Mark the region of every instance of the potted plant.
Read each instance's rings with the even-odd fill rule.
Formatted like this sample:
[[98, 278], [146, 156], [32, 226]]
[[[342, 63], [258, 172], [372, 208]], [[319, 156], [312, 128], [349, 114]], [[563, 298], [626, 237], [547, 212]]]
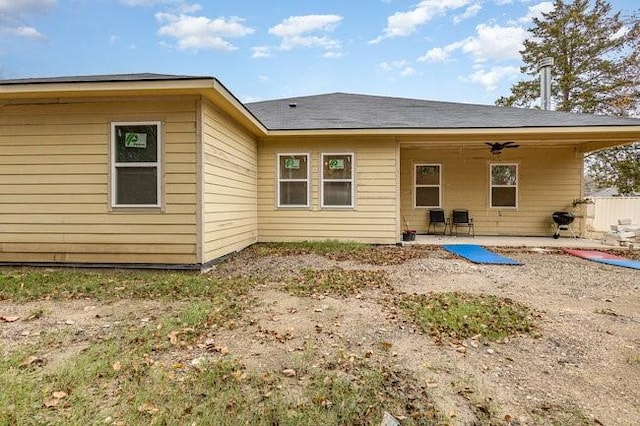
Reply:
[[403, 241], [407, 242], [410, 241], [415, 241], [416, 231], [417, 230], [409, 229], [408, 222], [407, 222], [405, 217], [403, 215], [404, 226], [405, 224], [405, 229], [403, 233]]

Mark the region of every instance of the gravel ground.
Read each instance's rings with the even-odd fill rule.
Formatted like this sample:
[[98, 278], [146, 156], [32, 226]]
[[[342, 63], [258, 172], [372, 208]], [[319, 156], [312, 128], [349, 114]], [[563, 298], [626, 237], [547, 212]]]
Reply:
[[[223, 266], [217, 273], [233, 272], [267, 278], [263, 288], [256, 293], [261, 302], [250, 314], [258, 326], [290, 337], [285, 346], [267, 343], [247, 330], [220, 336], [234, 353], [247, 354], [246, 361], [257, 367], [286, 367], [290, 353], [312, 334], [318, 347], [331, 351], [338, 347], [356, 354], [374, 350], [381, 341], [390, 343], [392, 356], [389, 362], [400, 368], [408, 369], [427, 383], [442, 412], [449, 414], [453, 424], [572, 425], [594, 424], [617, 425], [637, 425], [640, 415], [640, 271], [594, 263], [565, 254], [556, 249], [502, 249], [498, 250], [524, 264], [520, 266], [475, 265], [438, 249], [424, 250], [421, 255], [398, 265], [378, 266], [351, 261], [337, 261], [314, 255], [252, 258], [242, 255]], [[540, 330], [540, 337], [518, 337], [499, 343], [463, 342], [464, 352], [456, 345], [436, 345], [430, 337], [422, 334], [399, 314], [381, 302], [380, 291], [367, 292], [351, 298], [298, 298], [274, 289], [274, 283], [302, 268], [337, 269], [382, 269], [389, 275], [393, 294], [459, 291], [508, 297], [535, 310]], [[319, 336], [313, 331], [317, 324], [322, 324], [328, 337]], [[623, 252], [627, 257], [638, 258], [638, 252]]]
[[[209, 273], [216, 275], [241, 275], [259, 278], [260, 283], [253, 292], [257, 302], [247, 313], [243, 325], [231, 331], [217, 331], [208, 337], [255, 370], [291, 368], [305, 349], [313, 348], [309, 369], [315, 360], [341, 356], [364, 357], [410, 373], [426, 385], [440, 411], [450, 418], [451, 424], [556, 425], [637, 425], [640, 418], [640, 271], [595, 263], [564, 254], [556, 250], [496, 249], [521, 262], [523, 266], [495, 266], [475, 265], [435, 248], [383, 248], [407, 260], [396, 265], [378, 265], [309, 254], [259, 256], [251, 249], [241, 252]], [[389, 303], [389, 299], [408, 293], [450, 292], [458, 291], [507, 297], [534, 309], [540, 335], [514, 337], [498, 343], [468, 339], [461, 342], [437, 344], [432, 337], [422, 333]], [[7, 350], [55, 329], [82, 330], [82, 335], [100, 335], [120, 321], [150, 317], [177, 307], [150, 301], [133, 306], [128, 300], [104, 304], [89, 299], [63, 302], [44, 301], [20, 304], [0, 301], [0, 313], [24, 316], [36, 310], [44, 310], [47, 315], [38, 320], [1, 324], [0, 335]], [[373, 288], [348, 297], [313, 296], [297, 297], [284, 291], [281, 284], [288, 277], [299, 273], [302, 268], [316, 269], [381, 270], [389, 277], [390, 288]], [[197, 348], [172, 353], [173, 361], [187, 364], [200, 355]], [[67, 351], [60, 349], [56, 356], [64, 360], [83, 348], [70, 345]], [[638, 259], [638, 251], [625, 254]]]

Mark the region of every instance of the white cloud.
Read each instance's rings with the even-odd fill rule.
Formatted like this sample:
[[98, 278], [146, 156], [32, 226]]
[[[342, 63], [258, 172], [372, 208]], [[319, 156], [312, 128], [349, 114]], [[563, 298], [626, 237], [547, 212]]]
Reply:
[[408, 61], [404, 60], [398, 60], [400, 61], [385, 62], [379, 63], [378, 67], [382, 72], [389, 73], [402, 77], [408, 77], [417, 74], [417, 70], [410, 66]]
[[476, 27], [477, 36], [467, 38], [461, 44], [461, 50], [473, 56], [476, 61], [484, 61], [488, 59], [504, 60], [509, 59], [519, 59], [520, 55], [519, 51], [523, 49], [523, 43], [526, 37], [527, 32], [524, 28], [516, 26], [503, 27], [498, 25], [491, 25], [481, 24]]
[[268, 58], [272, 56], [271, 51], [271, 47], [267, 46], [257, 46], [252, 48], [253, 53], [251, 57], [254, 58]]
[[111, 35], [109, 38], [109, 44], [111, 45], [115, 45], [121, 38], [120, 36], [116, 35]]
[[17, 37], [43, 41], [48, 39], [35, 28], [26, 24], [26, 15], [41, 14], [49, 12], [56, 4], [56, 0], [0, 0], [0, 33], [6, 34]]
[[335, 59], [342, 56], [341, 50], [342, 46], [340, 41], [329, 37], [327, 33], [334, 31], [338, 24], [344, 19], [338, 15], [304, 15], [302, 16], [293, 16], [286, 19], [269, 29], [269, 33], [281, 38], [281, 41], [278, 49], [286, 51], [301, 47], [311, 48], [314, 47], [325, 50], [323, 57], [329, 59]]
[[290, 50], [297, 47], [319, 47], [326, 50], [340, 50], [341, 44], [338, 40], [332, 39], [325, 35], [317, 35], [318, 33], [323, 34], [333, 31], [343, 18], [337, 15], [306, 15], [304, 16], [293, 16], [286, 19], [280, 23], [269, 29], [269, 33], [281, 38], [280, 49], [285, 50]]
[[554, 7], [552, 2], [545, 1], [532, 6], [529, 6], [527, 14], [517, 20], [518, 23], [525, 24], [529, 23], [535, 18], [541, 18], [543, 13], [548, 13], [552, 11]]
[[326, 59], [338, 59], [342, 57], [343, 57], [343, 53], [338, 51], [327, 51], [321, 56]]
[[434, 18], [445, 14], [450, 10], [454, 10], [468, 5], [473, 0], [421, 0], [414, 9], [406, 12], [397, 12], [387, 18], [387, 26], [383, 29], [383, 34], [372, 40], [368, 43], [375, 44], [385, 39], [399, 37], [405, 37], [414, 33], [418, 27], [425, 24]]
[[48, 39], [33, 27], [23, 26], [19, 27], [11, 28], [7, 28], [3, 29], [3, 31], [18, 37], [44, 41]]
[[417, 59], [418, 62], [444, 62], [448, 60], [450, 56], [451, 52], [452, 52], [456, 49], [455, 45], [451, 44], [443, 48], [439, 47], [433, 48], [426, 52], [426, 54], [422, 56]]
[[499, 6], [513, 3], [513, 0], [494, 0], [494, 3]]
[[610, 36], [611, 41], [612, 40], [616, 40], [628, 34], [631, 30], [630, 28], [626, 26], [622, 26], [618, 31]]
[[42, 13], [48, 11], [56, 5], [56, 0], [0, 0], [0, 14], [14, 15]]
[[475, 3], [467, 8], [462, 14], [454, 17], [453, 20], [454, 23], [457, 24], [463, 21], [472, 17], [476, 16], [482, 8], [482, 7], [479, 3]]
[[476, 27], [476, 35], [448, 45], [443, 47], [432, 48], [416, 60], [420, 62], [442, 62], [448, 60], [450, 56], [454, 51], [459, 50], [473, 57], [475, 62], [484, 62], [488, 60], [516, 60], [520, 58], [520, 51], [523, 47], [523, 43], [526, 37], [527, 32], [524, 28], [516, 26], [503, 27], [498, 25], [493, 25], [481, 24]]
[[159, 5], [164, 5], [171, 6], [171, 11], [175, 13], [183, 14], [194, 13], [201, 10], [202, 6], [198, 4], [192, 4], [185, 0], [119, 0], [120, 3], [126, 6], [133, 7], [149, 7]]
[[471, 82], [481, 84], [488, 91], [492, 91], [496, 90], [499, 83], [505, 79], [512, 80], [518, 76], [520, 71], [518, 67], [512, 66], [495, 66], [488, 70], [482, 68], [477, 70], [467, 77], [463, 78], [463, 81]]
[[177, 15], [168, 13], [156, 13], [156, 18], [162, 25], [158, 32], [159, 35], [175, 38], [177, 41], [177, 48], [181, 50], [201, 50], [208, 49], [212, 50], [229, 51], [238, 49], [226, 39], [229, 38], [238, 38], [253, 34], [255, 30], [244, 25], [244, 20], [238, 17], [210, 19], [204, 16]]

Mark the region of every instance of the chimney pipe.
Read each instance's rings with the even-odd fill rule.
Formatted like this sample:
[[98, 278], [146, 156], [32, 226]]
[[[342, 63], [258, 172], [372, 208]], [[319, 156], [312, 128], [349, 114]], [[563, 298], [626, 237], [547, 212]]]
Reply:
[[541, 108], [544, 110], [551, 110], [551, 70], [555, 60], [551, 57], [546, 57], [541, 60], [538, 64], [538, 68], [540, 75], [540, 86]]

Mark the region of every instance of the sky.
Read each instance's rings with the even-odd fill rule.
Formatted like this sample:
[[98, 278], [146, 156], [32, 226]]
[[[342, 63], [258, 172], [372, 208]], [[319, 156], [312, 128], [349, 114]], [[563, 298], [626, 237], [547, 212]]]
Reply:
[[[0, 75], [1, 79], [146, 72], [165, 74], [212, 76], [217, 78], [243, 102], [248, 102], [324, 93], [344, 92], [492, 105], [496, 99], [509, 93], [510, 86], [524, 77], [520, 73], [520, 51], [533, 17], [552, 10], [552, 1], [524, 0], [221, 0], [0, 0]], [[639, 0], [610, 0], [613, 9], [627, 14], [640, 9]]]

